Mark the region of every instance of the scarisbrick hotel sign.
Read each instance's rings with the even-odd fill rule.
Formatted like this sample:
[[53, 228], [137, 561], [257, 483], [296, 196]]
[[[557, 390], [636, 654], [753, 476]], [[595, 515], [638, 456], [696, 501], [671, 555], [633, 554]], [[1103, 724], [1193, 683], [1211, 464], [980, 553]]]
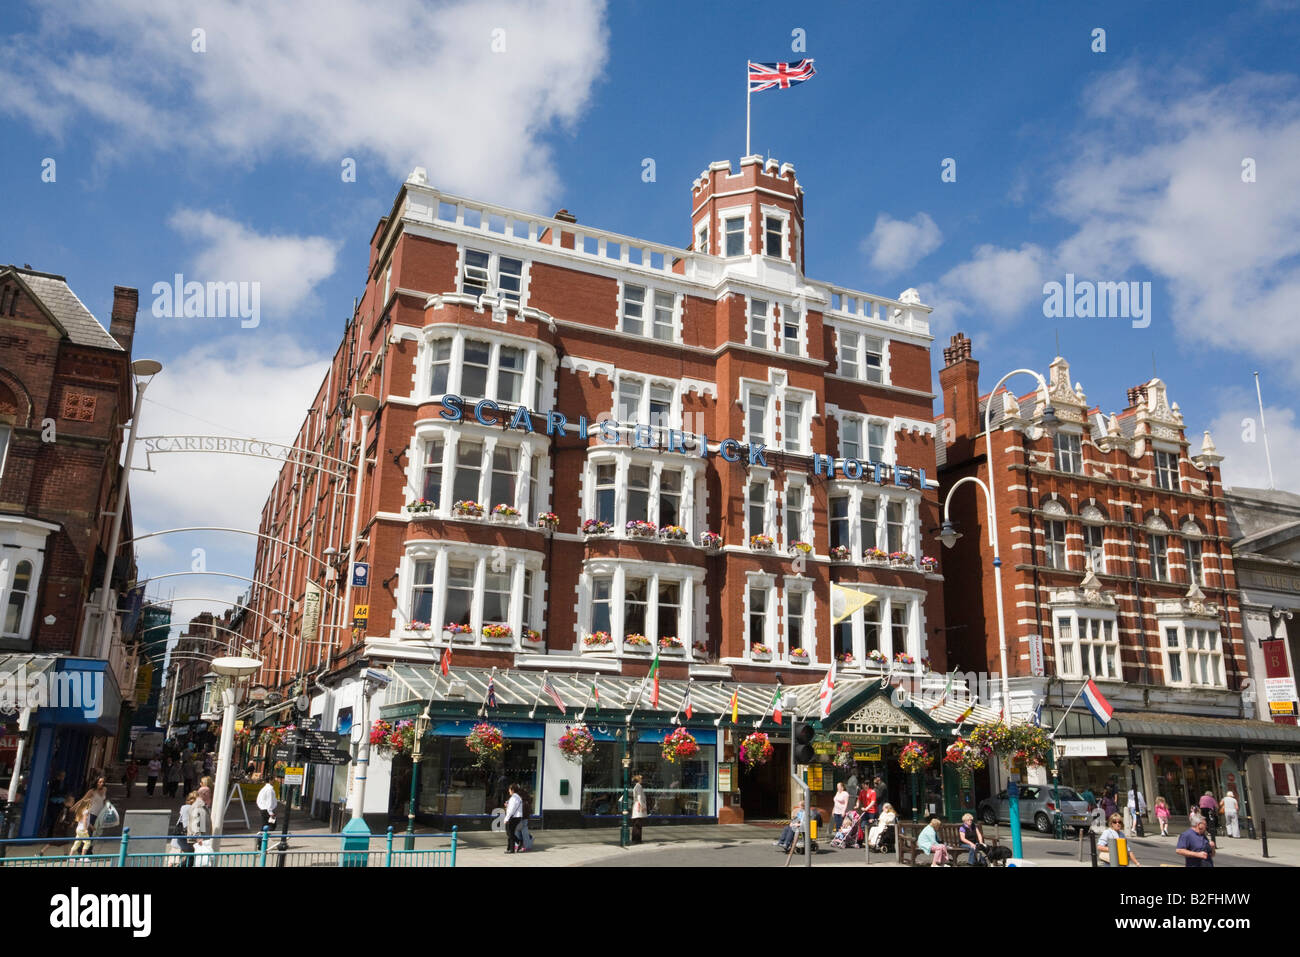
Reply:
[[[534, 414], [544, 417], [546, 435], [551, 436], [575, 431], [579, 439], [585, 440], [594, 434], [601, 443], [612, 446], [622, 444], [621, 424], [611, 417], [603, 416], [594, 421], [581, 414], [573, 425], [564, 412], [553, 410], [536, 413], [522, 405], [500, 418], [489, 418], [486, 412], [501, 413], [501, 407], [491, 399], [478, 400], [468, 411], [463, 396], [448, 393], [441, 398], [439, 417], [450, 423], [466, 422], [467, 412], [480, 425], [498, 427], [508, 419], [505, 428], [530, 433], [537, 432], [533, 419]], [[715, 454], [728, 462], [767, 467], [767, 445], [727, 438], [717, 443], [716, 452], [711, 450], [708, 436], [675, 429], [660, 429], [643, 423], [629, 426], [632, 448], [657, 449], [656, 432], [664, 433], [666, 452], [705, 459]], [[838, 459], [829, 454], [813, 453], [812, 474], [835, 479], [837, 468], [844, 478], [881, 484], [889, 477], [895, 485], [926, 488], [926, 470], [850, 458]]]

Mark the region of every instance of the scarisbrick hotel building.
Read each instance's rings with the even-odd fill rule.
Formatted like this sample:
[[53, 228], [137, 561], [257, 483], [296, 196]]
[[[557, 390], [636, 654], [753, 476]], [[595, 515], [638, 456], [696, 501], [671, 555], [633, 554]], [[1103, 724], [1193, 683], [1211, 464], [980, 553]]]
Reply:
[[[842, 660], [831, 727], [856, 721], [865, 760], [886, 774], [891, 744], [938, 729], [876, 701], [870, 722], [861, 713], [881, 687], [880, 672], [918, 673], [925, 658], [942, 675], [942, 577], [932, 563], [938, 522], [928, 309], [910, 289], [894, 300], [806, 279], [804, 196], [792, 166], [748, 156], [737, 169], [716, 162], [695, 181], [690, 198], [690, 247], [674, 248], [581, 225], [566, 210], [545, 218], [441, 193], [416, 169], [373, 234], [365, 291], [296, 442], [330, 464], [322, 471], [288, 463], [265, 506], [249, 625], [266, 663], [262, 684], [308, 694], [323, 728], [361, 735], [360, 666], [391, 667], [392, 684], [373, 701], [371, 716], [398, 723], [430, 710], [418, 782], [417, 815], [422, 822], [486, 826], [508, 779], [525, 784], [547, 822], [576, 825], [617, 821], [628, 710], [636, 712], [630, 769], [644, 775], [654, 818], [666, 821], [785, 815], [790, 803], [785, 744], [770, 764], [750, 771], [734, 765], [740, 734], [772, 725], [769, 708], [779, 680], [797, 689], [806, 714], [833, 654]], [[411, 755], [403, 749], [376, 755], [365, 800], [367, 817], [405, 819], [411, 784]], [[351, 592], [353, 608], [345, 608], [352, 503], [356, 392], [380, 400], [364, 435], [356, 561], [369, 563], [369, 582]], [[464, 740], [481, 713], [502, 729], [508, 741], [503, 769], [482, 773]], [[597, 751], [584, 765], [565, 760], [557, 741], [583, 708]], [[348, 768], [319, 768], [309, 788], [315, 810], [350, 793]], [[872, 600], [833, 628], [830, 615], [832, 582], [869, 594]], [[699, 754], [678, 763], [662, 759], [662, 737], [683, 724], [697, 739]], [[301, 599], [309, 585], [323, 588], [323, 626], [303, 636]], [[637, 694], [659, 646], [661, 699]], [[827, 805], [834, 786], [828, 766], [820, 797]], [[741, 717], [733, 726], [728, 703], [735, 692]], [[566, 713], [540, 688], [553, 684]], [[437, 666], [450, 646], [450, 675]], [[484, 704], [491, 679], [497, 707]]]

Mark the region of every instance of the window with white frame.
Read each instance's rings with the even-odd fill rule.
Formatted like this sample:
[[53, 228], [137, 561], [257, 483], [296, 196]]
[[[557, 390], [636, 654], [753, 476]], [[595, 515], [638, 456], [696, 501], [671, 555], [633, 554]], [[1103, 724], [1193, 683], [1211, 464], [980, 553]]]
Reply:
[[884, 463], [889, 462], [888, 453], [889, 431], [888, 423], [877, 421], [869, 421], [867, 431], [868, 441], [867, 452], [868, 460], [873, 462]]
[[1104, 542], [1105, 526], [1085, 521], [1083, 528], [1085, 552], [1094, 572], [1105, 573], [1106, 568]]
[[1057, 672], [1063, 678], [1079, 678], [1090, 677], [1111, 680], [1122, 680], [1117, 623], [1114, 618], [1070, 612], [1057, 613], [1055, 633]]
[[803, 314], [795, 308], [788, 306], [781, 306], [781, 322], [782, 350], [786, 355], [799, 356], [803, 354], [802, 338], [803, 320]]
[[698, 581], [669, 566], [638, 563], [617, 563], [616, 567], [605, 561], [584, 572], [583, 581], [590, 583], [590, 602], [583, 608], [580, 622], [587, 626], [585, 634], [601, 631], [609, 633], [621, 647], [629, 635], [642, 635], [657, 643], [658, 639], [677, 638], [689, 652], [692, 647], [692, 610]]
[[747, 519], [747, 536], [751, 538], [756, 535], [770, 535], [768, 521], [768, 506], [769, 482], [765, 479], [751, 478], [748, 486], [746, 515]]
[[410, 582], [398, 604], [410, 612], [402, 627], [411, 630], [418, 636], [440, 639], [447, 625], [456, 625], [471, 632], [468, 639], [477, 641], [485, 625], [505, 625], [516, 638], [539, 624], [532, 617], [540, 611], [532, 596], [532, 590], [538, 582], [540, 557], [534, 559], [508, 549], [503, 556], [489, 547], [450, 543], [438, 546], [422, 544], [410, 546], [411, 552], [402, 565], [402, 580]]
[[862, 459], [862, 421], [859, 417], [844, 415], [840, 421], [840, 435], [841, 457], [845, 459]]
[[678, 419], [676, 389], [674, 384], [643, 379], [619, 372], [617, 393], [614, 414], [620, 426], [626, 428], [639, 424], [650, 424], [658, 440], [661, 430], [675, 427]]
[[863, 496], [860, 503], [859, 516], [860, 547], [864, 557], [867, 550], [879, 547], [879, 529], [880, 525], [879, 502], [875, 497]]
[[486, 504], [490, 508], [500, 505], [515, 507], [517, 499], [517, 482], [519, 475], [519, 449], [498, 443], [493, 450], [488, 500]]
[[1059, 432], [1053, 439], [1055, 455], [1056, 469], [1059, 471], [1078, 474], [1083, 472], [1081, 435]]
[[454, 501], [479, 501], [481, 477], [483, 463], [483, 444], [465, 439], [456, 442], [455, 470], [452, 496]]
[[627, 471], [627, 521], [651, 522], [650, 509], [651, 481], [653, 470], [649, 465], [630, 465]]
[[770, 594], [772, 590], [770, 585], [758, 579], [751, 579], [747, 593], [746, 656], [755, 645], [761, 644], [770, 649], [772, 645], [770, 625]]
[[806, 488], [803, 484], [787, 483], [784, 494], [785, 526], [785, 543], [788, 548], [798, 542], [812, 543], [808, 534], [805, 501]]
[[646, 634], [650, 599], [649, 588], [650, 584], [649, 579], [629, 576], [624, 579], [622, 607], [623, 611], [623, 622], [622, 637]]
[[613, 575], [593, 576], [592, 583], [591, 626], [588, 633], [603, 632], [613, 635], [612, 601]]
[[1149, 534], [1150, 565], [1152, 578], [1159, 581], [1170, 581], [1168, 555], [1168, 538], [1165, 534]]
[[860, 347], [861, 337], [859, 333], [845, 330], [838, 330], [838, 361], [837, 368], [840, 375], [848, 378], [857, 379], [861, 378], [861, 360]]
[[645, 336], [664, 341], [673, 341], [677, 338], [675, 326], [676, 294], [667, 291], [650, 289], [644, 286], [627, 283], [622, 286], [622, 308], [620, 314], [620, 330], [631, 335]]
[[769, 345], [770, 331], [769, 303], [765, 300], [750, 299], [748, 345], [758, 348], [767, 349]]
[[1226, 687], [1225, 665], [1218, 622], [1188, 620], [1164, 623], [1162, 627], [1167, 683], [1174, 686], [1222, 688]]
[[1050, 568], [1063, 570], [1068, 569], [1066, 555], [1066, 522], [1049, 520], [1044, 522], [1043, 532], [1044, 536], [1044, 564]]
[[842, 547], [851, 549], [849, 511], [849, 504], [850, 498], [848, 494], [829, 495], [828, 503], [830, 542], [832, 548]]
[[724, 244], [723, 255], [727, 257], [741, 256], [746, 254], [745, 233], [745, 227], [746, 217], [741, 214], [729, 216], [723, 219], [724, 229]]
[[886, 507], [887, 539], [886, 550], [891, 553], [900, 552], [906, 552], [908, 543], [906, 518], [907, 510], [904, 502], [894, 501], [889, 501]]
[[669, 457], [661, 462], [641, 452], [611, 450], [588, 462], [585, 480], [587, 502], [585, 518], [607, 523], [617, 532], [626, 532], [626, 523], [633, 521], [648, 522], [661, 528], [671, 525], [683, 527], [689, 535], [694, 531], [693, 513], [695, 472], [692, 468], [679, 466], [680, 457]]
[[697, 231], [696, 251], [705, 254], [709, 254], [709, 229], [707, 224], [702, 224]]
[[[476, 566], [470, 563], [449, 562], [448, 566], [446, 600], [446, 612], [441, 623], [471, 626], [475, 588]], [[417, 573], [417, 578], [425, 577]]]
[[470, 400], [489, 399], [504, 403], [541, 405], [545, 373], [550, 361], [535, 345], [519, 340], [489, 340], [459, 333], [431, 340], [427, 345], [428, 394], [439, 398], [448, 393], [460, 395]]
[[813, 631], [808, 621], [812, 606], [810, 590], [801, 584], [794, 584], [787, 581], [785, 588], [785, 650], [788, 658], [793, 650], [806, 648], [810, 655], [813, 650]]
[[432, 502], [439, 515], [449, 514], [457, 501], [475, 501], [490, 509], [497, 505], [504, 505], [522, 512], [526, 509], [536, 511], [539, 505], [537, 488], [540, 476], [540, 443], [521, 438], [482, 437], [468, 432], [440, 429], [422, 434], [420, 443], [423, 453], [416, 452], [412, 457], [419, 465], [413, 477], [410, 495]]
[[808, 436], [809, 431], [808, 420], [812, 400], [787, 392], [782, 401], [782, 446], [785, 451], [799, 453], [807, 452], [809, 447]]
[[1201, 540], [1196, 538], [1186, 538], [1184, 542], [1184, 550], [1189, 581], [1199, 586], [1204, 584], [1203, 549], [1203, 544]]
[[659, 506], [657, 523], [661, 529], [668, 526], [684, 526], [686, 522], [683, 510], [683, 472], [679, 469], [663, 468], [659, 474], [658, 502]]
[[473, 295], [493, 294], [507, 300], [520, 303], [523, 292], [524, 265], [522, 260], [484, 251], [465, 249], [464, 254], [464, 263], [461, 282], [461, 292]]
[[590, 517], [611, 525], [616, 524], [617, 484], [617, 464], [613, 462], [595, 464], [594, 484], [595, 500], [595, 514]]
[[1179, 489], [1178, 457], [1176, 453], [1159, 450], [1155, 450], [1155, 476], [1157, 486], [1162, 489], [1175, 491]]
[[770, 257], [783, 257], [783, 239], [784, 221], [780, 216], [764, 216], [765, 254]]
[[893, 661], [898, 653], [908, 653], [918, 660], [921, 656], [918, 597], [913, 593], [877, 590], [872, 588], [858, 589], [873, 595], [873, 599], [838, 626], [833, 634], [836, 655], [852, 654], [854, 664], [861, 665], [867, 663], [870, 653], [877, 650], [889, 661]]
[[681, 611], [682, 607], [682, 582], [660, 579], [658, 583], [657, 600], [657, 618], [656, 639], [675, 638], [679, 637]]
[[746, 400], [746, 441], [755, 445], [764, 444], [768, 439], [770, 433], [769, 424], [769, 412], [771, 405], [771, 397], [769, 393], [755, 388], [749, 388]]
[[5, 593], [3, 627], [0, 632], [3, 637], [26, 639], [32, 613], [32, 595], [35, 585], [35, 565], [32, 560], [23, 559], [9, 563], [12, 571], [7, 582], [3, 582]]
[[420, 497], [429, 502], [434, 503], [435, 507], [441, 506], [443, 479], [445, 442], [440, 438], [426, 442], [426, 453], [421, 486], [422, 492]]

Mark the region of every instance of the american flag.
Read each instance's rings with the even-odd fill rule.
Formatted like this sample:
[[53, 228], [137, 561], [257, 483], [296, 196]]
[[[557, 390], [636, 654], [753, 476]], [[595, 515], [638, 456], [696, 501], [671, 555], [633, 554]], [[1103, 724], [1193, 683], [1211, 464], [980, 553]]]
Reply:
[[550, 697], [562, 714], [566, 714], [566, 706], [555, 688], [551, 683], [548, 675], [544, 675], [540, 691]]
[[795, 64], [785, 63], [748, 62], [749, 92], [759, 92], [776, 87], [787, 90], [793, 85], [804, 82], [816, 74], [812, 59], [805, 59]]

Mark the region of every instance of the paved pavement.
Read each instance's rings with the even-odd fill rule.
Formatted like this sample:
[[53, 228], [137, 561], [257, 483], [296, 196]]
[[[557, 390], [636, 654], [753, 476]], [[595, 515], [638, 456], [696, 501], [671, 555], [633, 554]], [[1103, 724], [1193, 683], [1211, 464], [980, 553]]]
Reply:
[[[627, 848], [619, 847], [619, 828], [533, 830], [534, 851], [512, 855], [505, 854], [503, 832], [458, 831], [457, 867], [501, 867], [616, 866], [786, 867], [786, 855], [773, 846], [781, 825], [767, 822], [739, 825], [698, 825], [646, 827], [643, 844]], [[1218, 838], [1217, 866], [1300, 866], [1300, 836], [1271, 836], [1268, 859], [1264, 858], [1259, 840]], [[1024, 858], [1036, 866], [1091, 867], [1086, 843], [1081, 851], [1078, 839], [1059, 841], [1028, 831], [1022, 835]], [[828, 839], [818, 841], [821, 851], [813, 857], [813, 867], [842, 866], [898, 867], [897, 858], [831, 848]], [[1149, 836], [1131, 841], [1135, 854], [1144, 866], [1184, 866], [1174, 851], [1176, 832], [1167, 838]], [[292, 820], [292, 848], [334, 847], [337, 840], [325, 838], [326, 825], [297, 813]], [[151, 799], [140, 784], [128, 798], [121, 784], [111, 786], [110, 796], [120, 809], [180, 807], [177, 800], [162, 798], [161, 785]], [[226, 817], [227, 832], [244, 830], [242, 815], [233, 807]], [[446, 844], [431, 837], [429, 828], [419, 827], [417, 848]], [[1007, 827], [988, 829], [1004, 844], [1011, 843]], [[376, 835], [371, 848], [377, 851], [384, 847], [383, 834]], [[789, 867], [805, 866], [802, 854], [790, 858]], [[395, 847], [406, 837], [399, 829]], [[250, 806], [250, 818], [256, 820], [256, 809]]]

